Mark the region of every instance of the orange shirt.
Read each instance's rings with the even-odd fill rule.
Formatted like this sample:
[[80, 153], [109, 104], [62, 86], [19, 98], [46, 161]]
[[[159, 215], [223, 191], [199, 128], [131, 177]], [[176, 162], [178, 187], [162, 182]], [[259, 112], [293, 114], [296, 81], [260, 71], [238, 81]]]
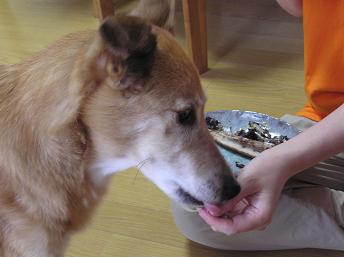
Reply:
[[304, 108], [297, 114], [316, 121], [320, 120], [344, 103], [344, 0], [303, 0], [304, 45], [305, 75], [305, 90], [308, 98], [308, 102]]

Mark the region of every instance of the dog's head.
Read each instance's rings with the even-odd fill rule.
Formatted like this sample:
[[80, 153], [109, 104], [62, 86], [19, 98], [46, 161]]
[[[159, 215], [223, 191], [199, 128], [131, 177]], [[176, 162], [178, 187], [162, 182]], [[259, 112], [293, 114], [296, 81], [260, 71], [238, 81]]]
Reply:
[[90, 48], [88, 54], [93, 61], [87, 66], [92, 68], [93, 79], [96, 83], [95, 90], [87, 100], [82, 111], [83, 115], [82, 119], [88, 128], [94, 152], [94, 161], [91, 168], [95, 176], [102, 176], [114, 171], [136, 166], [167, 195], [179, 202], [191, 204], [213, 203], [217, 204], [236, 195], [240, 189], [224, 159], [220, 154], [204, 123], [204, 110], [205, 98], [196, 68], [172, 36], [166, 31], [152, 26], [137, 18], [121, 17], [123, 18], [111, 18], [105, 21], [100, 28], [98, 37]]

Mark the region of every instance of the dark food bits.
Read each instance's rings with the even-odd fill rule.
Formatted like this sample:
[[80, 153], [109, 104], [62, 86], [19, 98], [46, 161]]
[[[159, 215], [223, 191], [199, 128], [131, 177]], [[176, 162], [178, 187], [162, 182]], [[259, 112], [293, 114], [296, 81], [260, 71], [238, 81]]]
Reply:
[[261, 142], [269, 143], [274, 145], [278, 145], [290, 139], [286, 136], [281, 135], [272, 137], [270, 133], [266, 124], [255, 122], [249, 121], [249, 126], [246, 130], [242, 129], [241, 129], [235, 133], [235, 135], [254, 140]]
[[[265, 143], [268, 145], [273, 146], [280, 144], [289, 140], [290, 139], [286, 136], [282, 135], [276, 136], [272, 136], [270, 133], [267, 125], [263, 123], [253, 122], [255, 121], [250, 121], [247, 129], [241, 129], [236, 132], [232, 135], [241, 137]], [[220, 121], [216, 120], [215, 118], [207, 117], [206, 118], [206, 123], [208, 127], [209, 130], [216, 131], [224, 131], [223, 125], [222, 125]]]
[[206, 117], [206, 122], [208, 129], [213, 130], [221, 130], [219, 131], [223, 130], [223, 126], [222, 126], [221, 122], [215, 119], [210, 117]]
[[235, 163], [236, 167], [237, 167], [241, 169], [245, 167], [245, 165], [237, 161]]

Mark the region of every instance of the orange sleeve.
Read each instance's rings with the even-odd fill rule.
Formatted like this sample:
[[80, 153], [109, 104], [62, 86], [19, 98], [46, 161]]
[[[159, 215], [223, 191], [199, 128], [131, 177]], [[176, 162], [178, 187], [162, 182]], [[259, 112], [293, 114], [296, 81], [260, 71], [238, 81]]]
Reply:
[[304, 108], [298, 112], [298, 114], [316, 121], [320, 120], [344, 103], [344, 0], [303, 0], [303, 7], [304, 43], [305, 77], [305, 90], [308, 100], [308, 102]]

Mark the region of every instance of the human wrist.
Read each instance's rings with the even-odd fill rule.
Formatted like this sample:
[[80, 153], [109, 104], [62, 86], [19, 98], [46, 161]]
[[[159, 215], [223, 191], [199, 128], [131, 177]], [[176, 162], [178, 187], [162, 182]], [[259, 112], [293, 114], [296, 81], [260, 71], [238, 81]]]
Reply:
[[261, 154], [261, 162], [265, 164], [271, 172], [273, 172], [284, 182], [288, 181], [287, 180], [298, 172], [295, 167], [294, 164], [295, 161], [294, 154], [289, 151], [285, 151], [284, 149], [280, 149], [277, 145], [276, 147], [269, 149], [265, 151]]

